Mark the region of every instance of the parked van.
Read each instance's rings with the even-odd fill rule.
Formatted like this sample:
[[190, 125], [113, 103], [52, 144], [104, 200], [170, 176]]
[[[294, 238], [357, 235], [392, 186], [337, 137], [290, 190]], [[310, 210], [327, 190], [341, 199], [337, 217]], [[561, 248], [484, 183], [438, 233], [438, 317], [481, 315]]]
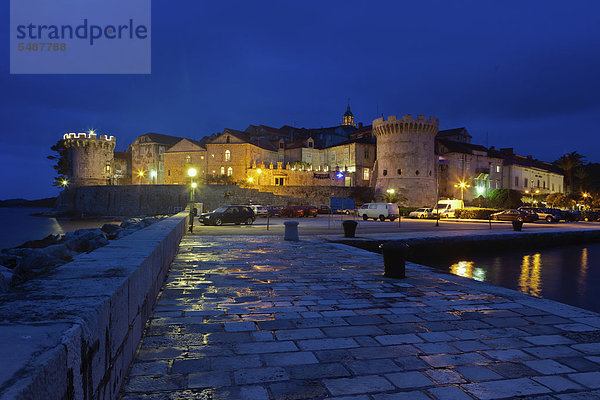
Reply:
[[386, 219], [393, 221], [399, 217], [399, 212], [397, 204], [387, 203], [364, 203], [358, 211], [358, 215], [362, 217], [365, 221], [370, 218], [376, 220], [378, 219], [382, 221]]
[[448, 200], [439, 200], [436, 206], [433, 210], [433, 216], [437, 217], [439, 213], [439, 218], [454, 218], [456, 209], [464, 208], [464, 204], [463, 200], [446, 199]]

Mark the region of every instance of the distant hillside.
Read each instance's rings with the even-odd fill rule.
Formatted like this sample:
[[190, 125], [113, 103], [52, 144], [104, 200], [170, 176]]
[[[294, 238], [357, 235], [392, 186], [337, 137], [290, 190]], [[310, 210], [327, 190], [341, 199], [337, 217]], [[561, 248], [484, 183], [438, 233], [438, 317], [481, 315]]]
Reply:
[[57, 198], [52, 196], [51, 198], [47, 198], [35, 200], [18, 199], [14, 199], [0, 200], [0, 207], [27, 207], [50, 208], [54, 208], [56, 204]]

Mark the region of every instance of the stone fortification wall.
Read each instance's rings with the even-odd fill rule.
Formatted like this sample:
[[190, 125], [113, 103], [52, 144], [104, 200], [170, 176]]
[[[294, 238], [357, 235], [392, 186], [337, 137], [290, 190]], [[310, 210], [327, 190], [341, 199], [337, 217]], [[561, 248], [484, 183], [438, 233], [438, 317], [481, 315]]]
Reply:
[[410, 115], [403, 115], [401, 119], [391, 115], [387, 120], [380, 118], [373, 121], [373, 131], [377, 138], [377, 169], [376, 192], [384, 193], [389, 189], [400, 190], [407, 199], [406, 204], [410, 206], [431, 206], [435, 204], [436, 196], [436, 177], [435, 136], [440, 128], [438, 118], [419, 115], [415, 119]]
[[121, 239], [90, 253], [77, 256], [73, 261], [58, 268], [48, 276], [31, 280], [0, 295], [0, 355], [0, 399], [115, 399], [135, 355], [145, 325], [187, 225], [187, 213], [181, 213]]
[[[190, 189], [188, 185], [129, 185], [125, 186], [93, 186], [70, 188], [62, 192], [58, 201], [58, 210], [67, 211], [77, 214], [127, 216], [167, 214], [172, 212], [178, 208], [185, 208], [190, 200]], [[315, 205], [329, 204], [329, 197], [348, 197], [353, 189], [344, 187], [265, 186], [258, 189], [246, 188], [230, 185], [199, 185], [196, 190], [195, 201], [204, 204], [205, 210], [213, 210], [224, 204], [242, 204], [251, 202], [268, 205], [308, 204]]]

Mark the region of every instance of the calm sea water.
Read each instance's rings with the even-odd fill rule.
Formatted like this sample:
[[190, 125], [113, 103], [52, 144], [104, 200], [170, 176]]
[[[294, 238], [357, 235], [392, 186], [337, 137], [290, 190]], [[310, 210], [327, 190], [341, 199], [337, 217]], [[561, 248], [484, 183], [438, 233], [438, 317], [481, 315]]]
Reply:
[[427, 262], [426, 264], [451, 273], [515, 290], [538, 297], [551, 299], [600, 313], [600, 244], [586, 244], [547, 249], [540, 251], [513, 251], [491, 256], [478, 255], [457, 260], [438, 260]]
[[29, 214], [47, 211], [47, 209], [22, 207], [24, 208], [0, 208], [0, 249], [8, 248], [17, 246], [29, 240], [41, 239], [51, 234], [60, 234], [79, 229], [100, 227], [108, 221], [75, 221], [44, 217], [32, 216]]

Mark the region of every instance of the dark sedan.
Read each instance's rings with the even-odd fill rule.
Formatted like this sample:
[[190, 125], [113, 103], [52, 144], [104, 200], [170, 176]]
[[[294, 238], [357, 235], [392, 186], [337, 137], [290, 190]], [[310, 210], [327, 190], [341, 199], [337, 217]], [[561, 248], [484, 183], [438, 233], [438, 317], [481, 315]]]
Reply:
[[205, 225], [212, 225], [219, 226], [225, 223], [234, 223], [238, 225], [244, 223], [247, 225], [251, 225], [255, 219], [255, 214], [251, 208], [246, 206], [229, 205], [231, 206], [223, 206], [210, 213], [203, 214], [199, 217], [199, 221]]
[[506, 210], [492, 214], [491, 217], [493, 220], [510, 221], [532, 222], [538, 220], [538, 214], [534, 213], [527, 212], [515, 209], [508, 209]]

